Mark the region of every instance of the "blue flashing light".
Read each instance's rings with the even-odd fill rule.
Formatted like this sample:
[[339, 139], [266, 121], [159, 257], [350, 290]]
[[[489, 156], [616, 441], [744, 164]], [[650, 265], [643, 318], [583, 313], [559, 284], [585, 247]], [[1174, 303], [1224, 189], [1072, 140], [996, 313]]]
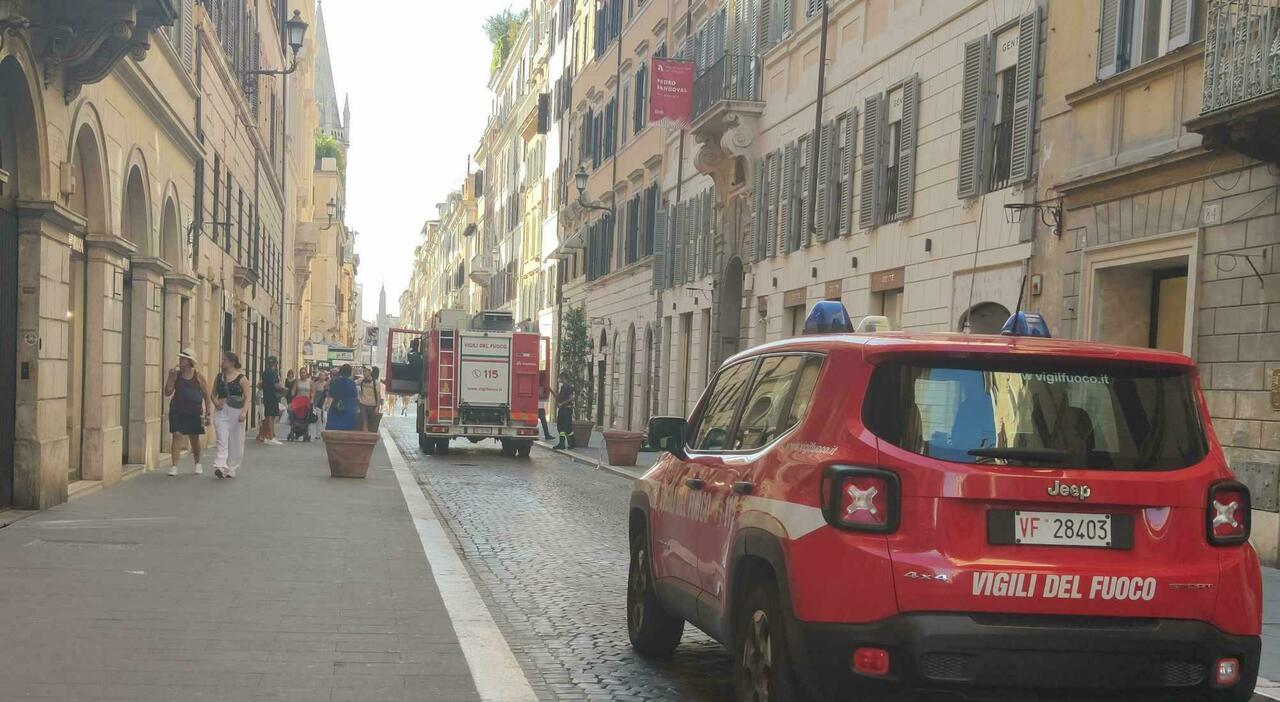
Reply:
[[1050, 338], [1050, 333], [1046, 323], [1040, 313], [1020, 311], [1010, 317], [1002, 327], [1001, 334], [1011, 336], [1024, 336]]
[[816, 303], [806, 319], [803, 330], [803, 334], [849, 333], [853, 331], [853, 326], [850, 316], [842, 303], [838, 301], [823, 301]]

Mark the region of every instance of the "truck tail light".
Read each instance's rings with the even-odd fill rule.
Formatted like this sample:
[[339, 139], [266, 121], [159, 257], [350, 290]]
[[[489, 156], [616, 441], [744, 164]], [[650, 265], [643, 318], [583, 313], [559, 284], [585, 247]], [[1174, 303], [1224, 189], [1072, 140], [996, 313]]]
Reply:
[[444, 426], [437, 426], [429, 426], [429, 433], [448, 433], [448, 427]]
[[1214, 669], [1214, 686], [1220, 688], [1233, 687], [1239, 682], [1241, 677], [1240, 664], [1239, 660], [1235, 658], [1223, 658], [1217, 660]]
[[876, 533], [889, 533], [897, 530], [900, 514], [900, 489], [898, 476], [893, 472], [876, 468], [845, 466], [831, 466], [826, 469], [822, 483], [821, 505], [824, 516], [829, 524], [844, 529]]
[[1241, 543], [1248, 540], [1250, 533], [1251, 511], [1251, 500], [1248, 488], [1242, 484], [1234, 481], [1225, 481], [1214, 484], [1210, 489], [1206, 513], [1208, 537], [1211, 544], [1218, 545], [1228, 545]]
[[521, 428], [516, 431], [519, 436], [537, 436], [537, 430], [533, 429]]

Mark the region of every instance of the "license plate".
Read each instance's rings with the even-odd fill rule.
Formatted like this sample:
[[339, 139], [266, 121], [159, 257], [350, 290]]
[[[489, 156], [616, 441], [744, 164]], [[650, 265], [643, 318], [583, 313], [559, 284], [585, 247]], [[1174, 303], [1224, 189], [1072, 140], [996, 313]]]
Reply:
[[474, 435], [491, 435], [497, 433], [497, 429], [490, 427], [471, 427], [467, 432]]
[[1133, 546], [1133, 528], [1131, 515], [1088, 513], [1001, 510], [992, 510], [988, 516], [988, 534], [990, 543], [1008, 545], [1037, 545], [1127, 549]]

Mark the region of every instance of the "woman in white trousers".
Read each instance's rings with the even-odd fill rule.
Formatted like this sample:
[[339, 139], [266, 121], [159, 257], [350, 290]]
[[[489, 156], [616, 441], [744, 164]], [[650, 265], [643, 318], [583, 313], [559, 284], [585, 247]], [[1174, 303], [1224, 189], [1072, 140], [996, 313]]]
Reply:
[[241, 370], [241, 365], [236, 353], [225, 351], [221, 361], [221, 371], [217, 377], [213, 400], [215, 407], [213, 420], [216, 437], [216, 454], [214, 462], [214, 475], [219, 478], [235, 478], [243, 456], [248, 406], [246, 399], [249, 395], [248, 382]]

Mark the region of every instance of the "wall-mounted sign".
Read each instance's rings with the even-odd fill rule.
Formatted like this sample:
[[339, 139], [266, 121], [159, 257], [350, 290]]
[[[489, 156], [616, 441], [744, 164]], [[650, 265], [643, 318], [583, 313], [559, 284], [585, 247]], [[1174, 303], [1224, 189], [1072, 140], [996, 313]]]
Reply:
[[662, 127], [687, 127], [691, 121], [692, 103], [692, 93], [695, 67], [692, 61], [664, 58], [654, 58], [651, 62], [650, 99], [649, 119], [652, 124]]
[[888, 290], [900, 289], [904, 287], [905, 275], [905, 267], [896, 268], [875, 272], [870, 275], [870, 292], [880, 292]]
[[327, 357], [330, 362], [351, 362], [355, 361], [355, 349], [346, 347], [327, 347], [328, 352]]
[[824, 299], [837, 301], [841, 299], [842, 293], [842, 280], [837, 279], [825, 283], [824, 290]]
[[806, 305], [806, 289], [803, 287], [785, 291], [783, 301], [783, 306], [787, 308]]

